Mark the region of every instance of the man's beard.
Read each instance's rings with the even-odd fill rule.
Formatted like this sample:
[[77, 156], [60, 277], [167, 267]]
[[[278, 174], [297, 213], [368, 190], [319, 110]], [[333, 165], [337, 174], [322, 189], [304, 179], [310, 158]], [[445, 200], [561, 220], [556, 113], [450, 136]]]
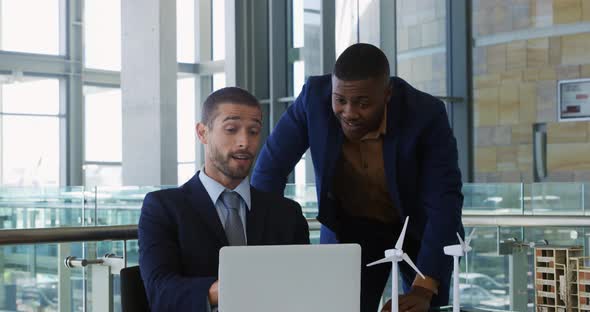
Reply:
[[237, 180], [238, 179], [243, 179], [247, 177], [249, 173], [250, 169], [252, 165], [252, 161], [247, 167], [239, 167], [241, 166], [231, 167], [230, 163], [232, 156], [232, 154], [225, 155], [221, 154], [217, 148], [212, 148], [212, 162], [214, 167], [229, 178]]

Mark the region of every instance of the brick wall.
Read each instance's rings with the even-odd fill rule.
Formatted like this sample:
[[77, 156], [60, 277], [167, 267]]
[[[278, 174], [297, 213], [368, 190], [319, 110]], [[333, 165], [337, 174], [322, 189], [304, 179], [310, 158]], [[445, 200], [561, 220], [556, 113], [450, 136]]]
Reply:
[[[548, 139], [547, 156], [548, 181], [590, 181], [590, 122], [557, 122], [557, 81], [567, 79], [590, 78], [590, 32], [524, 40], [515, 40], [499, 44], [474, 47], [473, 53], [474, 97], [475, 178], [477, 182], [531, 182], [533, 178], [533, 144], [533, 123], [546, 122]], [[590, 0], [520, 0], [516, 1], [476, 0], [473, 4], [473, 33], [477, 39], [535, 28], [564, 24], [590, 23]]]

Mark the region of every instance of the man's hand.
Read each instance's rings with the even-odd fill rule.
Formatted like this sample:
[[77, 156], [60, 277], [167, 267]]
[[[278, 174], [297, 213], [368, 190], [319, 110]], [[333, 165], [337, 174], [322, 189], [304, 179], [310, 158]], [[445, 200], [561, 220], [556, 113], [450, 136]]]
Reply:
[[217, 304], [218, 306], [218, 288], [219, 282], [217, 279], [211, 286], [209, 290], [209, 294], [208, 297], [210, 305], [216, 306]]
[[[427, 289], [417, 286], [413, 286], [409, 293], [399, 296], [399, 312], [427, 312], [430, 307], [430, 302], [433, 296], [433, 292]], [[390, 299], [384, 306], [380, 312], [392, 312]]]

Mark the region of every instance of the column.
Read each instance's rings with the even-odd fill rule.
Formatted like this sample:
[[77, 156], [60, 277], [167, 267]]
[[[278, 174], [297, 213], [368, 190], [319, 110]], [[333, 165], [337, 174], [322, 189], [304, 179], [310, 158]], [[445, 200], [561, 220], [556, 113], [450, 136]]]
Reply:
[[176, 95], [177, 91], [176, 32], [176, 1], [166, 0], [122, 0], [122, 63], [121, 80], [123, 115], [123, 153], [122, 172], [124, 185], [177, 185], [177, 175]]

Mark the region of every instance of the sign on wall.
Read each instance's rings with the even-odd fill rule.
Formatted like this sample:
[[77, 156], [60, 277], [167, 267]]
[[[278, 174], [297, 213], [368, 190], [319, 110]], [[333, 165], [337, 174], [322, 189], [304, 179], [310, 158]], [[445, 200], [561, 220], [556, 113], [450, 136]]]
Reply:
[[577, 79], [575, 80], [564, 80], [558, 82], [558, 121], [567, 121], [590, 120], [590, 79]]

